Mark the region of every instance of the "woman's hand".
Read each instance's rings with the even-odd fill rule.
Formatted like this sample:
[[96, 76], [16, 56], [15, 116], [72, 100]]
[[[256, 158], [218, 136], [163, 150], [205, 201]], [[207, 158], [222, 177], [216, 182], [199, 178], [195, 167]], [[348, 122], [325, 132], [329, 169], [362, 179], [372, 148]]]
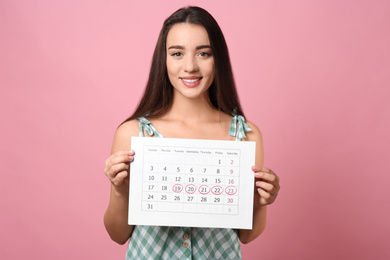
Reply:
[[104, 172], [107, 177], [113, 185], [114, 188], [119, 192], [128, 192], [129, 188], [129, 167], [130, 162], [134, 160], [134, 150], [128, 151], [120, 151], [112, 154], [105, 162], [105, 168]]
[[261, 206], [272, 204], [275, 200], [277, 196], [280, 189], [279, 178], [272, 170], [265, 167], [260, 168], [256, 166], [252, 166], [252, 170], [254, 171], [255, 175], [255, 196], [255, 200], [257, 198], [257, 202], [255, 201], [255, 206], [258, 201]]

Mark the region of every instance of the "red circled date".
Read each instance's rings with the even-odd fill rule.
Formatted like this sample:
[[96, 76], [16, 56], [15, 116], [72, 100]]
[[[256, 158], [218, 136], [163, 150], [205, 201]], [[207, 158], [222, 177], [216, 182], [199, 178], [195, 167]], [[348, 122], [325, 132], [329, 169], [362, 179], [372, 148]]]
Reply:
[[193, 184], [189, 184], [185, 187], [185, 191], [189, 194], [193, 194], [196, 190], [197, 189], [195, 185]]
[[238, 190], [237, 187], [233, 186], [228, 186], [227, 188], [226, 186], [225, 193], [229, 195], [234, 195], [237, 191]]
[[221, 186], [217, 185], [218, 186], [214, 186], [211, 188], [211, 192], [215, 195], [219, 195], [222, 194], [223, 190], [223, 188]]
[[209, 193], [210, 192], [210, 188], [206, 185], [201, 185], [203, 186], [200, 186], [198, 190], [199, 192], [200, 193], [204, 195]]
[[181, 184], [175, 184], [172, 188], [174, 192], [179, 193], [183, 190], [183, 185]]

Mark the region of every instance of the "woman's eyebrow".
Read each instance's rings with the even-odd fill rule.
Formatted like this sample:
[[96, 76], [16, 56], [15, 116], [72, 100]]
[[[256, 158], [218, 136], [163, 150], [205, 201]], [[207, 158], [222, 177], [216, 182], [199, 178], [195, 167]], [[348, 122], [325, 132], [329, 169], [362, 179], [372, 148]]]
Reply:
[[[186, 49], [182, 46], [180, 45], [173, 45], [172, 47], [171, 45], [168, 49], [168, 50], [173, 49]], [[201, 49], [210, 48], [211, 50], [211, 46], [209, 45], [201, 45], [196, 47], [197, 50]]]
[[184, 49], [184, 47], [179, 45], [174, 45], [170, 47], [169, 46], [168, 50], [171, 49]]
[[211, 50], [211, 46], [209, 45], [201, 45], [196, 47], [197, 50], [201, 49], [210, 48]]

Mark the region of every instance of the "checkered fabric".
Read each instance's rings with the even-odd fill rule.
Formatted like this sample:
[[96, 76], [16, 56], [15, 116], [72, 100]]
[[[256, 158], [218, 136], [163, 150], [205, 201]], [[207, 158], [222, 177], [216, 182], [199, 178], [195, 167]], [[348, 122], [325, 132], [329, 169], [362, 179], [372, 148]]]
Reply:
[[[213, 228], [170, 227], [162, 226], [147, 226], [139, 225], [134, 227], [128, 246], [126, 257], [127, 260], [133, 259], [142, 260], [169, 259], [169, 260], [182, 259], [204, 260], [213, 259], [211, 260], [228, 259], [237, 260], [242, 259], [240, 245], [236, 230], [231, 229]], [[244, 131], [252, 131], [245, 123], [245, 119], [241, 116], [233, 116], [229, 134], [237, 137], [236, 140], [241, 141], [245, 136]], [[144, 137], [143, 128], [150, 135], [154, 135], [157, 137], [163, 137], [145, 117], [138, 118], [140, 127], [139, 135]], [[238, 129], [236, 127], [238, 120]]]
[[[245, 123], [245, 119], [243, 116], [239, 115], [234, 115], [232, 119], [230, 128], [229, 135], [234, 136], [236, 136], [236, 140], [239, 141], [241, 141], [241, 139], [246, 138], [245, 132], [250, 132], [253, 130]], [[237, 121], [238, 123], [238, 128], [237, 125]]]
[[135, 226], [127, 249], [126, 259], [146, 259], [150, 260], [161, 259], [173, 260], [192, 259], [197, 260], [242, 259], [240, 245], [236, 231], [232, 229], [195, 228], [187, 227], [171, 227], [149, 226]]
[[152, 122], [148, 121], [145, 117], [140, 117], [136, 119], [138, 119], [140, 128], [139, 129], [139, 136], [144, 136], [144, 130], [142, 129], [145, 129], [146, 133], [150, 136], [155, 135], [156, 137], [163, 138], [164, 136], [159, 133], [151, 123]]

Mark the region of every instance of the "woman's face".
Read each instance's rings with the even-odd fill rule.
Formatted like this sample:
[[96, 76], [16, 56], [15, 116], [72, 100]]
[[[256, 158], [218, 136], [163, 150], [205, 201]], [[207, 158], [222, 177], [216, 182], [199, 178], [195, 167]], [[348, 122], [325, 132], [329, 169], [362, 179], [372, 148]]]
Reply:
[[167, 57], [166, 56], [167, 71], [169, 79], [174, 88], [175, 95], [179, 94], [188, 98], [195, 98], [207, 96], [207, 91], [214, 79], [214, 60], [207, 32], [203, 26], [185, 23], [181, 23], [173, 26], [168, 33], [166, 45]]

